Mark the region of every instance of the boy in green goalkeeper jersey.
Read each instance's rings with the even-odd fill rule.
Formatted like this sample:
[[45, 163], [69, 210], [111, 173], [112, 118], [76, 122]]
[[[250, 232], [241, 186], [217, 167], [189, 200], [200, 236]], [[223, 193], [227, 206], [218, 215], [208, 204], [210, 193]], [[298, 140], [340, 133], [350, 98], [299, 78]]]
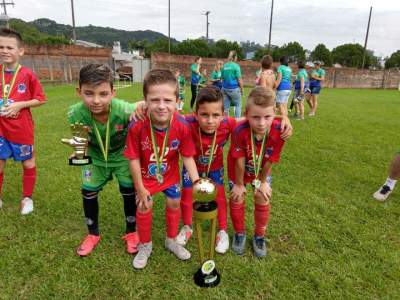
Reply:
[[91, 165], [82, 166], [82, 185], [83, 209], [89, 233], [83, 241], [77, 251], [78, 256], [88, 256], [100, 240], [98, 221], [99, 208], [98, 203], [98, 194], [106, 183], [111, 180], [114, 175], [117, 179], [123, 200], [126, 224], [126, 233], [123, 238], [126, 243], [127, 253], [136, 253], [139, 240], [136, 230], [136, 202], [134, 189], [127, 159], [123, 155], [129, 120], [137, 105], [114, 98], [115, 92], [113, 85], [111, 70], [106, 66], [98, 64], [89, 64], [80, 70], [77, 92], [83, 101], [69, 107], [68, 118], [71, 124], [80, 123], [89, 127], [89, 131], [87, 155], [93, 160]]

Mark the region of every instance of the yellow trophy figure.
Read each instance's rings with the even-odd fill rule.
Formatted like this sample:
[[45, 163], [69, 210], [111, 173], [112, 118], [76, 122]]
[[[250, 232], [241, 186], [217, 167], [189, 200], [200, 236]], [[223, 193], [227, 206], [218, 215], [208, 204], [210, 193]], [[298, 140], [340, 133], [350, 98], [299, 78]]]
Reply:
[[[197, 285], [201, 287], [213, 287], [218, 285], [220, 281], [220, 275], [215, 268], [214, 255], [216, 230], [217, 214], [217, 204], [215, 200], [216, 196], [216, 187], [213, 181], [208, 178], [201, 178], [193, 184], [193, 197], [194, 201], [193, 206], [193, 217], [194, 219], [196, 236], [198, 241], [199, 255], [199, 259], [202, 267], [194, 274], [194, 280]], [[203, 221], [210, 221], [211, 225], [208, 256], [206, 256], [203, 240], [203, 234], [201, 225]]]
[[61, 139], [61, 142], [74, 148], [74, 155], [69, 158], [69, 165], [79, 166], [91, 164], [91, 157], [86, 156], [86, 152], [88, 144], [89, 127], [84, 125], [80, 123], [74, 123], [76, 124], [71, 124], [71, 128], [72, 138], [68, 139]]

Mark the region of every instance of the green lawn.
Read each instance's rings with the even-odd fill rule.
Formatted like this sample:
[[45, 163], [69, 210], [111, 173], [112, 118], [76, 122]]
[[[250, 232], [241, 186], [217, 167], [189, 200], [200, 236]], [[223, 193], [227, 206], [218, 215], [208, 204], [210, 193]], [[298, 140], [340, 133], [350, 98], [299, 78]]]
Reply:
[[[86, 258], [77, 257], [74, 251], [86, 233], [81, 205], [79, 169], [67, 165], [71, 150], [60, 143], [60, 138], [70, 136], [66, 115], [68, 106], [77, 101], [73, 86], [48, 86], [46, 90], [49, 102], [44, 106], [34, 110], [38, 177], [35, 195], [35, 212], [23, 218], [18, 211], [21, 189], [21, 167], [10, 161], [6, 169], [3, 193], [4, 206], [0, 213], [0, 299], [169, 299], [173, 298], [182, 299], [267, 299], [349, 299], [400, 299], [400, 293], [400, 187], [392, 194], [390, 202], [380, 203], [372, 200], [372, 194], [385, 179], [388, 165], [394, 153], [399, 150], [400, 96], [399, 91], [368, 90], [324, 89], [320, 98], [320, 105], [317, 117], [303, 121], [294, 121], [294, 134], [285, 147], [280, 164], [274, 167], [272, 210], [269, 231], [269, 257], [262, 260], [253, 257], [249, 243], [245, 256], [239, 257], [230, 252], [216, 257], [217, 266], [222, 276], [222, 282], [216, 289], [199, 289], [192, 283], [192, 275], [198, 269], [196, 242], [192, 240], [188, 247], [194, 257], [188, 262], [179, 261], [164, 249], [164, 203], [162, 197], [156, 198], [153, 232], [154, 251], [145, 270], [136, 272], [131, 265], [132, 257], [125, 253], [122, 237], [124, 229], [122, 201], [115, 181], [108, 185], [100, 195], [100, 221], [102, 240], [92, 255]], [[117, 90], [119, 97], [133, 101], [141, 98], [141, 86]], [[248, 236], [252, 234], [252, 205], [247, 205]]]

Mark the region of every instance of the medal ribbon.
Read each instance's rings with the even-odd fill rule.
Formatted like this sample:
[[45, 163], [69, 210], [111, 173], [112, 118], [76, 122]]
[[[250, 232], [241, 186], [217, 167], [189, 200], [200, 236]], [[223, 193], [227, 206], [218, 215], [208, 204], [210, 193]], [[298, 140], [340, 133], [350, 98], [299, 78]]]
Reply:
[[[208, 164], [206, 176], [208, 176], [213, 159], [216, 143], [217, 131], [217, 129], [214, 133], [213, 141], [212, 144], [210, 152], [210, 155], [208, 159]], [[204, 157], [202, 141], [202, 137], [200, 127], [199, 128], [199, 132], [200, 144], [202, 156]]]
[[157, 143], [155, 133], [155, 129], [154, 129], [151, 116], [150, 115], [150, 120], [151, 136], [152, 144], [155, 157], [157, 166], [157, 174], [162, 176], [161, 171], [161, 165], [165, 155], [166, 146], [169, 136], [170, 127], [172, 122], [173, 116], [171, 118], [167, 128], [166, 131], [163, 141], [161, 150], [160, 154], [157, 150]]
[[259, 155], [258, 159], [255, 157], [257, 157], [255, 144], [254, 141], [255, 139], [253, 131], [251, 131], [251, 141], [252, 153], [253, 163], [255, 170], [255, 178], [258, 179], [259, 174], [262, 160], [263, 160], [265, 148], [265, 141], [267, 136], [269, 132], [267, 131], [264, 135], [262, 140], [262, 144]]
[[105, 147], [103, 141], [98, 128], [94, 120], [93, 121], [93, 126], [95, 130], [96, 137], [100, 146], [100, 148], [103, 154], [104, 159], [107, 163], [108, 157], [109, 148], [110, 142], [110, 128], [111, 110], [111, 103], [110, 105], [108, 117], [106, 128]]
[[14, 70], [14, 73], [11, 81], [10, 84], [8, 92], [6, 91], [5, 72], [6, 65], [4, 64], [3, 63], [2, 70], [2, 97], [4, 102], [7, 103], [8, 97], [11, 93], [14, 86], [17, 75], [21, 68], [21, 66], [19, 63]]

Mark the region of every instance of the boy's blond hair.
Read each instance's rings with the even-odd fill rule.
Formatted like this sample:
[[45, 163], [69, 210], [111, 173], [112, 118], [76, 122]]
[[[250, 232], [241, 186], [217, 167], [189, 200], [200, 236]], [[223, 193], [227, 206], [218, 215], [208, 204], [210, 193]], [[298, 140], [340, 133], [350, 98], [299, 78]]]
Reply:
[[246, 104], [246, 110], [248, 110], [251, 105], [257, 105], [265, 108], [266, 107], [274, 106], [275, 104], [275, 93], [272, 89], [259, 86], [253, 89], [250, 93], [247, 99]]

